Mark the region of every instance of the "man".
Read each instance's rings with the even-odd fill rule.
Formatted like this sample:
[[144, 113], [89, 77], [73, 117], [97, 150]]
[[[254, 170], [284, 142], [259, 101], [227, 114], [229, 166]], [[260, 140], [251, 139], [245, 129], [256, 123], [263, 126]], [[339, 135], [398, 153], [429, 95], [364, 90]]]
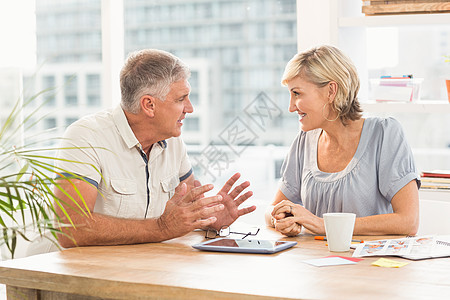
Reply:
[[[185, 115], [194, 111], [189, 98], [190, 88], [188, 81], [190, 74], [188, 67], [178, 58], [164, 51], [150, 49], [131, 53], [120, 74], [122, 100], [120, 107], [83, 118], [68, 127], [56, 164], [56, 170], [66, 170], [84, 178], [70, 180], [58, 179], [61, 188], [55, 187], [55, 194], [66, 204], [56, 207], [59, 216], [67, 223], [66, 211], [75, 226], [64, 227], [64, 235], [60, 235], [58, 241], [62, 247], [93, 245], [109, 245], [157, 242], [181, 236], [198, 228], [213, 228], [217, 230], [234, 222], [238, 217], [256, 210], [254, 206], [238, 209], [239, 205], [253, 195], [251, 191], [241, 194], [249, 185], [249, 181], [232, 188], [241, 175], [237, 174], [231, 177], [217, 195], [205, 197], [205, 193], [213, 189], [212, 184], [202, 185], [194, 179], [184, 143], [179, 138]], [[87, 213], [83, 214], [73, 208], [72, 199], [76, 200], [79, 206]]]

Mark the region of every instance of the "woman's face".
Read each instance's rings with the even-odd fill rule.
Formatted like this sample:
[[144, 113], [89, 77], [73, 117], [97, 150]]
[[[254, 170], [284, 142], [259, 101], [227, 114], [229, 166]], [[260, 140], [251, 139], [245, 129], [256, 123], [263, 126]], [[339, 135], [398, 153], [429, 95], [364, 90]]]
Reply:
[[298, 76], [286, 82], [290, 92], [290, 99], [289, 112], [297, 112], [301, 124], [301, 128], [303, 131], [307, 131], [319, 128], [323, 128], [324, 122], [328, 122], [323, 116], [327, 117], [331, 105], [326, 105], [329, 100], [329, 85], [320, 88], [310, 82], [305, 80], [299, 76]]

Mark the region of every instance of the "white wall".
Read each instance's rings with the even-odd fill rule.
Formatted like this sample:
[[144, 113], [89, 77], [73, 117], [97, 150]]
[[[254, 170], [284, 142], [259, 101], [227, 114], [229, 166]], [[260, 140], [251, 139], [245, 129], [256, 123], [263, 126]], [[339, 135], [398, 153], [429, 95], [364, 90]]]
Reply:
[[450, 192], [431, 190], [421, 190], [419, 194], [420, 200], [420, 216], [419, 235], [450, 234]]

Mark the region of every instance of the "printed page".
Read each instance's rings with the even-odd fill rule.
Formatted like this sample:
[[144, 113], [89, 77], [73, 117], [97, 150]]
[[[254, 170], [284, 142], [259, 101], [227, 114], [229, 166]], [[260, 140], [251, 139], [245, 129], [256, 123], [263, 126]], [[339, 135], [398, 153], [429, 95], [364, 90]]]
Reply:
[[436, 236], [434, 237], [420, 237], [415, 239], [415, 242], [410, 253], [403, 256], [405, 258], [415, 260], [425, 259], [429, 258], [446, 257], [450, 257], [450, 236]]
[[410, 259], [416, 260], [437, 257], [445, 257], [450, 256], [450, 236], [422, 236], [418, 237], [414, 237], [398, 239], [385, 240], [369, 241], [357, 246], [353, 254], [353, 257], [373, 256], [398, 256]]
[[357, 246], [353, 255], [354, 257], [371, 256], [401, 256], [410, 254], [415, 244], [416, 238], [403, 238], [399, 239], [381, 240], [373, 241], [369, 241]]

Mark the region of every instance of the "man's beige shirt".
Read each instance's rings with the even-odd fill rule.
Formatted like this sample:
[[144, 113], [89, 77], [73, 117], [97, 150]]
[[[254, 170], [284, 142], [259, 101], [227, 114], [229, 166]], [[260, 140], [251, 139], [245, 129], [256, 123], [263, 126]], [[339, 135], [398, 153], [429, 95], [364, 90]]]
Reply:
[[[107, 110], [81, 119], [69, 126], [65, 133], [61, 148], [76, 148], [74, 149], [61, 149], [58, 154], [58, 159], [55, 163], [58, 172], [69, 171], [81, 176], [96, 186], [99, 191], [95, 205], [94, 212], [117, 217], [142, 219], [159, 217], [163, 213], [166, 203], [173, 195], [175, 189], [181, 181], [187, 178], [192, 172], [191, 164], [188, 158], [185, 145], [180, 138], [172, 138], [153, 144], [148, 160], [148, 178], [147, 180], [145, 153], [143, 157], [140, 144], [130, 127], [122, 108], [119, 106], [112, 110]], [[149, 195], [147, 196], [147, 185]]]

